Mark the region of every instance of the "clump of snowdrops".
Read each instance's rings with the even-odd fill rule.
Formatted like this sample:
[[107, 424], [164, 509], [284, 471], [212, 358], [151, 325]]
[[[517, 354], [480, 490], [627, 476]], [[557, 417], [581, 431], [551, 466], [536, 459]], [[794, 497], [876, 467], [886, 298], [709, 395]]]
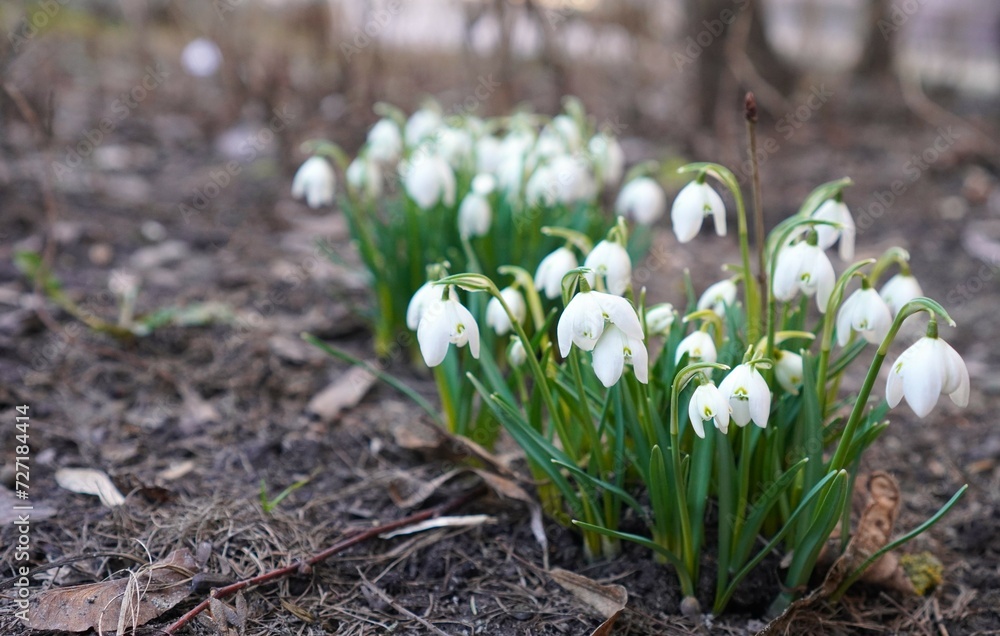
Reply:
[[[734, 175], [720, 164], [696, 163], [680, 169], [695, 178], [677, 194], [670, 214], [678, 241], [693, 241], [708, 216], [718, 234], [726, 234], [728, 212], [713, 183], [728, 189], [735, 203], [741, 262], [725, 266], [729, 276], [697, 294], [687, 279], [688, 298], [683, 307], [649, 303], [645, 291], [632, 288], [627, 225], [622, 217], [592, 249], [585, 238], [565, 227], [547, 231], [565, 240], [532, 275], [515, 266], [502, 267], [498, 278], [471, 273], [434, 276], [410, 301], [418, 340], [427, 365], [475, 363], [465, 382], [476, 389], [484, 406], [525, 450], [549, 514], [579, 527], [589, 555], [614, 556], [623, 540], [642, 544], [675, 569], [688, 607], [697, 606], [696, 589], [703, 552], [710, 551], [718, 569], [712, 611], [722, 612], [739, 582], [776, 548], [789, 555], [783, 589], [804, 590], [821, 551], [836, 527], [850, 528], [851, 495], [862, 454], [888, 426], [886, 412], [905, 398], [917, 416], [925, 417], [943, 393], [963, 407], [969, 400], [969, 376], [962, 358], [938, 335], [939, 324], [955, 325], [941, 305], [923, 296], [904, 249], [893, 248], [877, 259], [854, 260], [855, 227], [842, 195], [848, 179], [822, 184], [803, 202], [800, 211], [757, 241], [755, 269], [742, 193]], [[873, 395], [876, 378], [904, 320], [925, 318], [926, 334], [891, 363], [883, 400]], [[483, 354], [480, 326], [462, 301], [487, 295], [486, 329], [500, 339], [506, 361]], [[562, 310], [539, 311], [539, 297], [552, 289], [561, 289]], [[568, 248], [583, 251], [584, 266], [549, 264]], [[620, 526], [629, 513], [647, 526], [644, 534], [625, 533]], [[858, 394], [846, 395], [839, 389], [848, 373], [862, 377]], [[843, 267], [839, 275], [826, 251], [836, 244]], [[715, 545], [706, 545], [706, 522], [717, 524]], [[776, 599], [775, 610], [790, 602], [792, 591]], [[440, 394], [447, 412], [454, 386]], [[957, 495], [933, 519], [940, 518], [957, 499]]]

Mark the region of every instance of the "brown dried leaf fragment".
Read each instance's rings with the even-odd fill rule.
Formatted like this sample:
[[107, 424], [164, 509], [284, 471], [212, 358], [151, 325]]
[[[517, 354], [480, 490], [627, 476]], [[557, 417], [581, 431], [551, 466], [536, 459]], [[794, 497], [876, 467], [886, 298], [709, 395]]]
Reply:
[[172, 608], [190, 593], [189, 581], [198, 568], [190, 551], [185, 548], [175, 551], [163, 560], [142, 567], [128, 577], [92, 584], [47, 590], [40, 593], [35, 597], [32, 610], [29, 614], [30, 629], [72, 632], [122, 630], [141, 626]]
[[628, 600], [627, 589], [620, 585], [603, 585], [589, 578], [567, 570], [557, 568], [548, 572], [551, 579], [570, 592], [578, 599], [595, 610], [606, 619], [599, 627], [592, 632], [591, 636], [605, 636], [609, 635], [616, 621], [624, 610]]

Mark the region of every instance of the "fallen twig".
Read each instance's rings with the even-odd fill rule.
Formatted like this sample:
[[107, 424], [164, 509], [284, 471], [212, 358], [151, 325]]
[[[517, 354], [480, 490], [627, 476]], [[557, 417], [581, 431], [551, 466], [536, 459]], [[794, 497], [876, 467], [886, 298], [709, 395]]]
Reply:
[[384, 533], [448, 513], [476, 499], [487, 491], [486, 485], [482, 485], [453, 500], [398, 520], [373, 527], [343, 540], [305, 560], [252, 577], [212, 591], [209, 598], [200, 603], [164, 630], [164, 634], [172, 634], [210, 606], [212, 599], [223, 599], [247, 587], [259, 585], [305, 570], [347, 549]]

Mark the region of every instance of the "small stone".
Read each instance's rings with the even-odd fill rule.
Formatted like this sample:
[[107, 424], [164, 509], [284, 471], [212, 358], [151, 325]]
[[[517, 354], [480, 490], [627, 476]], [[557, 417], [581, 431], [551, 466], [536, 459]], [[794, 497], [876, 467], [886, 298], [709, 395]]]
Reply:
[[167, 235], [167, 230], [162, 224], [156, 221], [149, 220], [142, 224], [140, 230], [141, 235], [148, 241], [156, 243], [163, 241]]
[[88, 253], [88, 258], [93, 265], [100, 267], [106, 267], [112, 262], [114, 253], [113, 247], [106, 243], [96, 243], [89, 248]]

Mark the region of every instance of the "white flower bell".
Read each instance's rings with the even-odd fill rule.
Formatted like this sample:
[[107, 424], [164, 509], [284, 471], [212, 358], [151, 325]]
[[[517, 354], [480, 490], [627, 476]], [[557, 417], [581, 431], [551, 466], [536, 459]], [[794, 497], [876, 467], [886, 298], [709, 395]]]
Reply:
[[650, 177], [639, 177], [630, 181], [624, 186], [619, 194], [615, 204], [616, 213], [631, 219], [641, 225], [651, 225], [664, 215], [666, 204], [666, 195], [658, 183]]
[[448, 299], [436, 298], [428, 302], [423, 308], [417, 331], [417, 337], [420, 350], [426, 364], [430, 367], [434, 367], [442, 363], [451, 343], [459, 347], [467, 344], [474, 358], [479, 358], [480, 340], [479, 328], [472, 314], [451, 295], [450, 290]]
[[[418, 327], [425, 308], [431, 301], [441, 297], [442, 291], [441, 286], [435, 285], [435, 281], [428, 281], [421, 286], [412, 296], [407, 308], [406, 317], [406, 321], [407, 327], [411, 330], [416, 331]], [[449, 294], [453, 294], [453, 289], [449, 288]]]
[[719, 390], [728, 401], [732, 411], [732, 419], [741, 427], [745, 426], [752, 420], [759, 428], [766, 428], [770, 412], [771, 398], [770, 390], [762, 375], [751, 364], [740, 364], [730, 371], [719, 385]]
[[916, 298], [924, 296], [923, 291], [919, 283], [915, 277], [910, 274], [898, 273], [889, 279], [883, 286], [879, 293], [881, 297], [889, 307], [894, 318], [906, 303]]
[[648, 384], [648, 353], [642, 338], [630, 337], [615, 325], [610, 323], [604, 330], [593, 350], [593, 366], [595, 374], [604, 386], [609, 388], [619, 381], [626, 363], [632, 365], [637, 380], [644, 384]]
[[869, 287], [856, 290], [850, 297], [841, 304], [837, 317], [836, 323], [838, 342], [841, 347], [846, 346], [850, 338], [852, 330], [860, 333], [869, 343], [880, 344], [890, 329], [892, 322], [892, 316], [888, 306], [875, 289]]
[[584, 261], [584, 266], [592, 271], [584, 274], [588, 282], [593, 288], [597, 276], [603, 278], [608, 292], [617, 295], [623, 295], [631, 283], [632, 265], [628, 252], [621, 244], [615, 241], [603, 240], [593, 248]]
[[492, 219], [492, 211], [490, 203], [487, 197], [474, 191], [470, 191], [463, 200], [459, 208], [457, 224], [460, 236], [464, 239], [480, 236], [488, 235]]
[[855, 222], [846, 205], [841, 201], [830, 199], [819, 206], [812, 214], [810, 218], [836, 223], [839, 227], [824, 225], [815, 226], [818, 237], [818, 245], [824, 250], [830, 247], [839, 240], [839, 255], [842, 260], [849, 261], [854, 257], [856, 230]]
[[600, 172], [602, 182], [607, 186], [612, 186], [620, 181], [624, 172], [625, 158], [621, 145], [615, 137], [607, 134], [598, 134], [591, 138], [588, 144], [588, 149], [593, 158], [593, 162]]
[[649, 308], [646, 313], [646, 328], [649, 335], [668, 335], [676, 317], [672, 304], [668, 303], [662, 303]]
[[687, 354], [689, 358], [689, 364], [699, 362], [713, 363], [717, 361], [717, 351], [714, 340], [708, 333], [699, 330], [691, 333], [680, 342], [675, 353], [675, 363], [679, 363], [684, 354]]
[[399, 160], [402, 154], [403, 144], [402, 136], [398, 124], [391, 119], [385, 118], [380, 120], [372, 127], [367, 136], [367, 153], [371, 160], [387, 166], [394, 164]]
[[[510, 332], [513, 328], [510, 318], [498, 299], [494, 297], [487, 303], [486, 314], [486, 325], [492, 327], [497, 334], [502, 336]], [[518, 322], [523, 324], [527, 311], [526, 303], [521, 292], [512, 287], [507, 287], [499, 292]]]
[[424, 154], [414, 159], [408, 166], [404, 173], [404, 186], [407, 193], [417, 204], [422, 210], [428, 210], [439, 202], [449, 207], [455, 204], [456, 186], [455, 176], [451, 168], [443, 158], [433, 154]]
[[333, 203], [334, 197], [336, 178], [333, 168], [327, 160], [319, 156], [313, 156], [305, 161], [300, 167], [294, 176], [291, 189], [293, 198], [299, 199], [304, 197], [309, 207], [314, 209]]
[[556, 249], [544, 258], [540, 263], [534, 276], [534, 283], [536, 288], [542, 291], [547, 298], [552, 299], [559, 297], [562, 292], [562, 281], [566, 274], [578, 267], [578, 261], [573, 251], [568, 247], [564, 246]]
[[381, 197], [383, 181], [381, 167], [375, 162], [364, 156], [357, 156], [349, 165], [345, 173], [345, 179], [350, 189], [355, 193], [369, 200], [374, 200]]
[[833, 266], [823, 250], [816, 245], [810, 245], [806, 240], [791, 246], [787, 246], [779, 251], [775, 277], [773, 281], [772, 290], [776, 299], [785, 302], [792, 300], [800, 290], [808, 296], [815, 295], [818, 307], [821, 313], [825, 313], [829, 299], [836, 281]]
[[803, 381], [803, 359], [799, 354], [783, 350], [776, 350], [774, 370], [775, 376], [780, 386], [788, 393], [794, 395], [798, 395]]
[[704, 421], [714, 420], [715, 427], [723, 434], [727, 434], [730, 418], [730, 404], [720, 389], [709, 383], [705, 383], [696, 388], [690, 400], [688, 412], [691, 424], [696, 434], [701, 438], [705, 439]]
[[948, 394], [956, 405], [963, 407], [968, 406], [970, 387], [969, 374], [964, 360], [952, 347], [938, 337], [925, 336], [903, 352], [890, 369], [886, 390], [886, 397], [890, 407], [895, 407], [903, 397], [919, 417], [923, 418], [931, 411], [942, 393]]
[[704, 218], [709, 215], [713, 217], [716, 234], [724, 237], [726, 233], [726, 210], [720, 195], [705, 182], [695, 181], [691, 182], [680, 191], [674, 201], [671, 211], [671, 217], [674, 232], [679, 242], [686, 243], [693, 239], [700, 231]]
[[735, 283], [732, 279], [726, 279], [710, 285], [698, 300], [697, 307], [698, 310], [712, 309], [717, 315], [721, 317], [725, 315], [726, 307], [735, 305], [737, 291], [737, 287]]
[[513, 338], [507, 350], [507, 358], [511, 365], [518, 367], [522, 366], [527, 360], [527, 353], [520, 338]]
[[486, 173], [495, 174], [504, 158], [500, 140], [491, 135], [486, 135], [476, 140], [474, 148], [476, 160], [476, 169], [478, 173]]
[[405, 126], [404, 135], [407, 147], [413, 148], [420, 144], [424, 140], [436, 134], [443, 122], [440, 114], [436, 111], [425, 108], [413, 113], [410, 117]]
[[592, 351], [604, 332], [606, 323], [610, 323], [618, 327], [628, 338], [643, 341], [642, 328], [635, 310], [627, 300], [619, 296], [595, 291], [577, 293], [566, 306], [557, 325], [557, 337], [560, 353], [564, 358], [568, 356], [573, 343], [584, 351]]

